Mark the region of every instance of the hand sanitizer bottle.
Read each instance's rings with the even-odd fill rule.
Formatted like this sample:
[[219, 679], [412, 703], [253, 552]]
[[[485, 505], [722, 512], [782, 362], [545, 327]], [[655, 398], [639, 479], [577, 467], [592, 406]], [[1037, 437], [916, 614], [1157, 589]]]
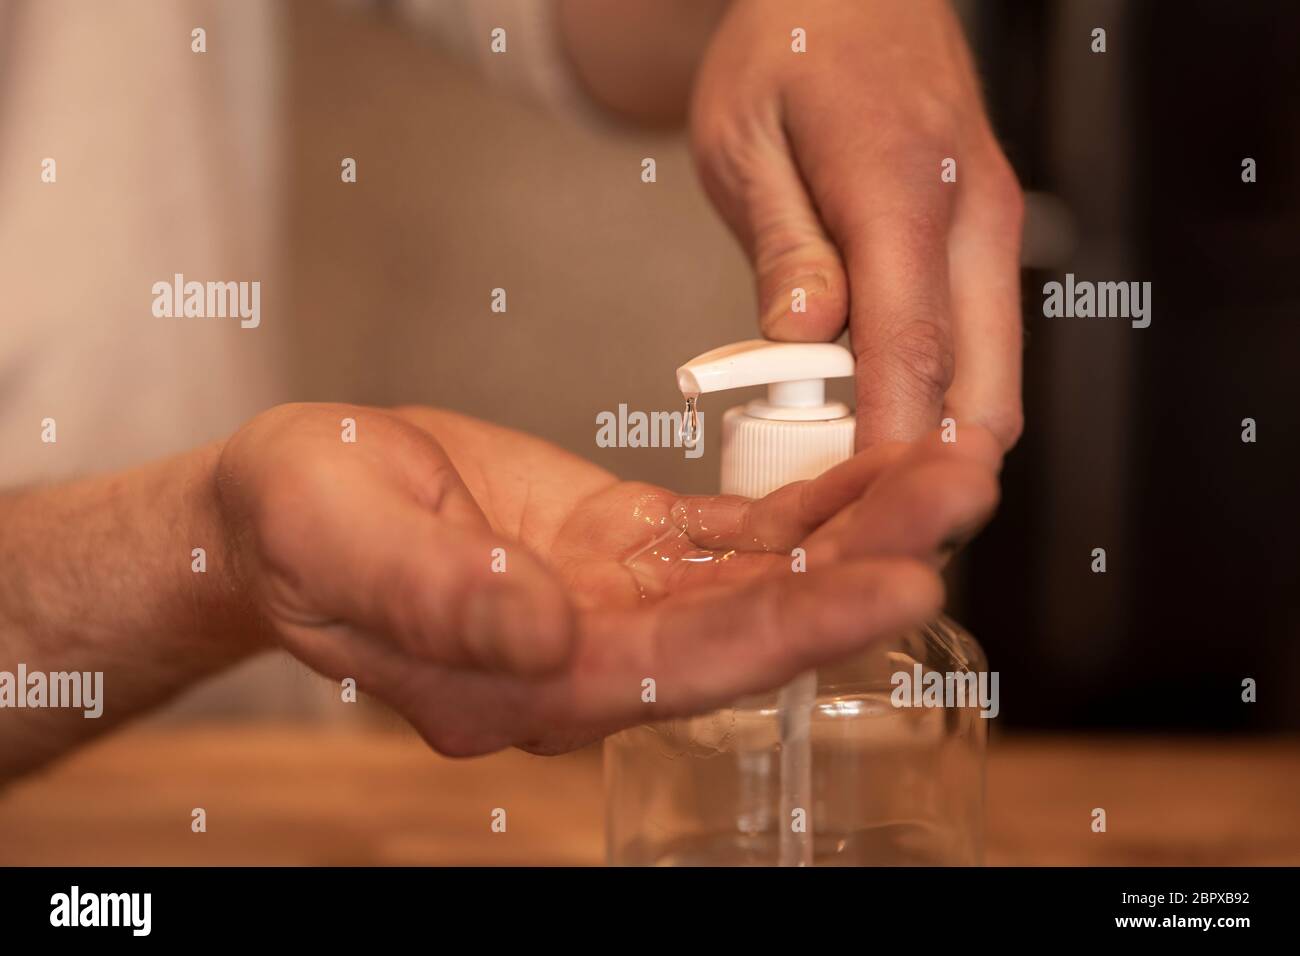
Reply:
[[[604, 742], [607, 854], [612, 865], [968, 865], [981, 863], [986, 724], [975, 688], [987, 668], [983, 652], [971, 636], [945, 617], [919, 629], [876, 643], [858, 657], [800, 676], [780, 690], [737, 701], [732, 707], [705, 715], [644, 725], [613, 735]], [[852, 355], [839, 345], [751, 340], [706, 352], [677, 369], [678, 386], [687, 400], [688, 432], [700, 394], [766, 383], [768, 396], [724, 413], [721, 446], [722, 493], [759, 497], [793, 481], [811, 478], [853, 455], [854, 418], [845, 404], [826, 401], [824, 380], [854, 375]]]

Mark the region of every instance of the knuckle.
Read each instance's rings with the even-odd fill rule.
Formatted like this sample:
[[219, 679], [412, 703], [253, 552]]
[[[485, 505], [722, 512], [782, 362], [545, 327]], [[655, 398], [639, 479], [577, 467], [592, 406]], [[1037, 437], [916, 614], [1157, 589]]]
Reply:
[[441, 456], [436, 456], [427, 462], [415, 490], [421, 502], [426, 508], [435, 513], [441, 513], [446, 506], [449, 498], [457, 492], [463, 485], [461, 477], [449, 460]]
[[894, 196], [855, 195], [841, 203], [837, 218], [842, 233], [846, 262], [861, 264], [872, 272], [886, 274], [904, 270], [907, 278], [919, 281], [933, 271], [940, 256], [945, 255], [952, 221], [952, 200], [944, 194], [905, 190]]
[[479, 756], [502, 748], [491, 731], [478, 728], [463, 707], [457, 705], [453, 699], [429, 692], [438, 686], [430, 683], [423, 668], [415, 667], [404, 675], [395, 677], [391, 683], [377, 692], [385, 700], [414, 727], [422, 739], [439, 754], [453, 758]]
[[436, 749], [445, 756], [455, 758], [465, 758], [482, 756], [501, 748], [487, 743], [476, 734], [456, 730], [444, 733]]
[[1020, 404], [994, 410], [984, 416], [984, 424], [997, 440], [1003, 451], [1009, 450], [1017, 444], [1023, 433], [1024, 427], [1024, 415]]
[[746, 111], [728, 111], [720, 116], [711, 114], [707, 121], [693, 123], [691, 131], [691, 149], [697, 164], [705, 175], [706, 185], [712, 182], [738, 197], [748, 195], [760, 179], [765, 160], [775, 150], [774, 137], [769, 122]]
[[809, 260], [815, 261], [823, 270], [829, 265], [837, 265], [833, 248], [819, 232], [811, 221], [798, 221], [791, 215], [777, 220], [771, 220], [760, 225], [755, 236], [755, 269], [761, 273], [768, 274], [787, 272], [801, 274], [809, 270]]
[[[457, 620], [454, 616], [458, 608], [444, 606], [447, 602], [433, 596], [428, 574], [420, 562], [400, 561], [376, 570], [367, 588], [374, 603], [374, 615], [388, 632], [385, 636], [406, 652], [417, 658], [442, 663], [459, 663], [454, 653], [442, 646], [448, 619]], [[453, 586], [445, 592], [458, 597], [466, 588]]]
[[495, 749], [477, 734], [461, 726], [448, 723], [444, 721], [436, 721], [418, 727], [421, 736], [437, 753], [450, 758], [459, 758], [481, 756]]
[[914, 91], [909, 110], [909, 128], [912, 140], [919, 146], [923, 144], [926, 148], [948, 149], [957, 141], [960, 124], [960, 115], [954, 104], [961, 100], [954, 91], [942, 89], [931, 90], [927, 88]]
[[738, 138], [735, 125], [719, 121], [709, 115], [707, 120], [700, 120], [701, 114], [697, 112], [693, 118], [690, 129], [690, 141], [692, 153], [701, 164], [708, 166], [723, 158], [731, 155]]
[[1024, 193], [1014, 172], [1008, 163], [999, 156], [992, 173], [986, 177], [983, 187], [992, 228], [1009, 237], [1018, 238], [1023, 227], [1025, 212], [1025, 202]]
[[864, 128], [870, 131], [870, 139], [880, 157], [913, 162], [920, 156], [953, 156], [960, 138], [961, 118], [954, 108], [952, 97], [942, 92], [929, 92], [918, 90], [908, 96], [906, 102], [882, 103], [866, 112]]
[[929, 319], [916, 319], [908, 322], [893, 335], [878, 354], [875, 362], [886, 365], [885, 371], [901, 378], [909, 390], [928, 401], [933, 401], [947, 392], [954, 376], [954, 362], [950, 332], [944, 325]]

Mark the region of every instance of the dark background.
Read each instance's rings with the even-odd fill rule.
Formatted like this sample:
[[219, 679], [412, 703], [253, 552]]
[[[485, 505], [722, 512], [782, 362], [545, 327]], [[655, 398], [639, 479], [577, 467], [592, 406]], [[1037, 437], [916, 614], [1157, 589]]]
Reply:
[[[1300, 703], [1292, 691], [1300, 672], [1300, 560], [1296, 557], [1297, 417], [1296, 359], [1300, 340], [1300, 179], [1300, 5], [1280, 3], [1200, 2], [1175, 4], [979, 3], [966, 12], [995, 124], [1025, 188], [1057, 196], [1068, 208], [1075, 248], [1025, 273], [1027, 431], [1006, 466], [1001, 514], [967, 554], [960, 618], [981, 639], [1006, 688], [1003, 719], [1009, 726], [1234, 731], [1300, 727]], [[1080, 279], [1152, 282], [1152, 325], [1134, 330], [1127, 321], [1042, 317], [1042, 285], [1070, 271]], [[1108, 29], [1108, 52], [1091, 54], [1085, 39], [1095, 25]], [[1094, 547], [1106, 548], [1107, 574], [1091, 573]], [[1243, 704], [1241, 681], [1257, 680], [1258, 703]], [[1257, 420], [1257, 443], [1240, 441], [1245, 417]], [[1244, 157], [1257, 161], [1257, 183], [1241, 182]]]

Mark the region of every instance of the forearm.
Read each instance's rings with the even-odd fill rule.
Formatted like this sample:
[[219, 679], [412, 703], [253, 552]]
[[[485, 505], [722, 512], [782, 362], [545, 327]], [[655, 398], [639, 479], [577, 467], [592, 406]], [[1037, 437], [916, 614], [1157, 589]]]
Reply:
[[[29, 702], [28, 688], [15, 685], [20, 663], [29, 675], [63, 673], [100, 674], [101, 717], [87, 718], [82, 708], [42, 706], [18, 708], [15, 695], [0, 711], [0, 780], [30, 768], [164, 700], [191, 683], [254, 652], [263, 640], [231, 563], [215, 496], [215, 470], [220, 447], [214, 445], [128, 472], [0, 495], [0, 671], [13, 675], [9, 689]], [[195, 548], [203, 548], [206, 571], [194, 571]]]
[[558, 5], [558, 21], [564, 49], [586, 91], [598, 104], [617, 115], [636, 122], [659, 125], [678, 124], [685, 118], [695, 71], [713, 31], [732, 0], [554, 0]]

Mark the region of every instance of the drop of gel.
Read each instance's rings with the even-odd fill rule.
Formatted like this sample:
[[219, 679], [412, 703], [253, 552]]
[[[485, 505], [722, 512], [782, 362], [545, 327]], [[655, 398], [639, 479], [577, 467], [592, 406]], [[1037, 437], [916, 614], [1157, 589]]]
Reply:
[[696, 446], [699, 440], [698, 395], [685, 395], [686, 404], [683, 424], [682, 441], [685, 448], [692, 449]]

